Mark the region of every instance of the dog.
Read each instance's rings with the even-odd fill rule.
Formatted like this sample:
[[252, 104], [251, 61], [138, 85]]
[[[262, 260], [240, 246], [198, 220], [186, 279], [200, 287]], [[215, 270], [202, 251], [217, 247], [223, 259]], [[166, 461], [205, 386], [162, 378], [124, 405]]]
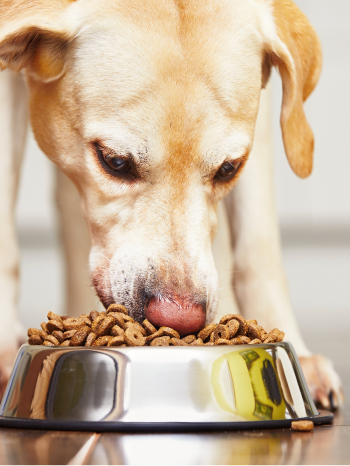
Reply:
[[303, 103], [315, 87], [321, 70], [321, 48], [316, 34], [306, 18], [291, 0], [35, 0], [2, 0], [0, 8], [0, 51], [2, 106], [0, 121], [3, 141], [1, 163], [1, 306], [3, 311], [1, 328], [2, 368], [14, 354], [18, 321], [15, 314], [18, 262], [12, 215], [25, 132], [26, 98], [18, 72], [24, 70], [28, 89], [31, 124], [39, 147], [74, 183], [80, 194], [83, 213], [91, 239], [90, 266], [93, 285], [104, 307], [116, 302], [123, 303], [138, 322], [146, 318], [155, 324], [171, 326], [183, 334], [195, 332], [205, 324], [214, 320], [218, 302], [218, 279], [211, 248], [217, 229], [217, 205], [223, 199], [228, 218], [235, 266], [234, 283], [237, 311], [248, 318], [256, 318], [265, 328], [282, 327], [299, 355], [313, 398], [325, 408], [340, 406], [343, 397], [339, 378], [328, 359], [310, 354], [300, 335], [290, 304], [282, 266], [277, 220], [272, 191], [271, 149], [265, 91], [272, 66], [278, 68], [283, 86], [281, 126], [285, 150], [291, 168], [302, 179], [312, 173], [313, 135], [304, 113]]

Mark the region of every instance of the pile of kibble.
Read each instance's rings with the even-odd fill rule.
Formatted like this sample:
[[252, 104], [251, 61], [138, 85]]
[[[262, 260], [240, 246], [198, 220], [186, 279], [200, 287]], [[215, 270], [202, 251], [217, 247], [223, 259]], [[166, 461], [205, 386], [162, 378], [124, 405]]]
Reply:
[[47, 316], [50, 321], [41, 323], [41, 329], [32, 328], [28, 329], [29, 345], [58, 346], [116, 346], [120, 347], [131, 346], [201, 346], [255, 344], [279, 342], [283, 340], [285, 334], [276, 328], [267, 333], [262, 327], [258, 325], [256, 320], [246, 320], [238, 314], [228, 314], [221, 318], [219, 324], [213, 323], [206, 326], [195, 335], [188, 335], [182, 338], [176, 330], [164, 326], [157, 329], [146, 318], [142, 325], [131, 318], [123, 304], [111, 304], [107, 310], [100, 313], [95, 311], [75, 317], [62, 316], [49, 312]]

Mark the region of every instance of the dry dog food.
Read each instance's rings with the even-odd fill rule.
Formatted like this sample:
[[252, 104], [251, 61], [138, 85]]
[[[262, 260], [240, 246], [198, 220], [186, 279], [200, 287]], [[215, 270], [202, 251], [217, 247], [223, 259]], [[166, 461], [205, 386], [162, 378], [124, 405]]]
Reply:
[[283, 341], [284, 333], [276, 328], [267, 333], [262, 327], [258, 325], [256, 320], [247, 320], [237, 314], [228, 314], [221, 318], [219, 324], [211, 323], [195, 334], [185, 336], [181, 338], [179, 333], [175, 330], [165, 326], [158, 328], [154, 327], [147, 319], [141, 324], [135, 321], [129, 316], [126, 308], [120, 304], [111, 304], [107, 310], [100, 313], [95, 311], [75, 317], [60, 316], [51, 312], [47, 315], [49, 321], [41, 323], [41, 329], [32, 328], [28, 329], [29, 345], [58, 346], [116, 346], [120, 347], [131, 346], [202, 346], [256, 344], [278, 342]]
[[306, 420], [303, 420], [299, 421], [293, 421], [291, 424], [291, 426], [292, 430], [310, 432], [308, 431], [312, 431], [314, 428], [314, 423], [311, 421]]

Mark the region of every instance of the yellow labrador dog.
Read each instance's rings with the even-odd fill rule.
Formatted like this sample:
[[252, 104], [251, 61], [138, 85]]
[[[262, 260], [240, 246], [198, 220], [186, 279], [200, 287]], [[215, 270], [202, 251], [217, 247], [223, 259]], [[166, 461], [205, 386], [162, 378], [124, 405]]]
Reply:
[[[271, 158], [267, 122], [262, 114], [252, 150], [261, 92], [268, 80], [272, 66], [278, 67], [283, 85], [281, 124], [285, 149], [291, 167], [298, 176], [307, 177], [312, 171], [313, 135], [304, 114], [303, 103], [316, 85], [321, 70], [321, 53], [318, 38], [306, 18], [290, 0], [30, 0], [0, 0], [0, 66], [7, 70], [1, 74], [1, 121], [0, 213], [1, 341], [3, 356], [0, 363], [4, 366], [16, 334], [15, 304], [17, 264], [12, 215], [24, 135], [21, 119], [25, 118], [25, 95], [18, 76], [12, 74], [24, 68], [28, 87], [31, 122], [37, 142], [46, 155], [74, 182], [81, 196], [84, 215], [91, 238], [90, 267], [94, 289], [104, 305], [116, 302], [124, 303], [137, 321], [147, 318], [156, 325], [169, 325], [183, 334], [194, 332], [214, 319], [217, 307], [218, 283], [211, 246], [217, 227], [217, 204], [224, 197], [230, 225], [235, 263], [235, 292], [239, 312], [250, 318], [257, 318], [265, 327], [280, 326], [298, 350], [313, 397], [325, 407], [330, 407], [329, 396], [337, 406], [342, 398], [340, 382], [329, 361], [321, 356], [312, 356], [301, 339], [291, 308], [284, 280], [271, 178]], [[245, 172], [236, 188], [232, 190], [245, 168]]]

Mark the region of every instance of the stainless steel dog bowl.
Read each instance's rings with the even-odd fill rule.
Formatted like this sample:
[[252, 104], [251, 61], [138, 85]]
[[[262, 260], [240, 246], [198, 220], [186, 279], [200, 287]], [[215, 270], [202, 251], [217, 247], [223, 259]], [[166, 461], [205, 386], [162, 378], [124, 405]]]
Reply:
[[330, 422], [334, 416], [329, 412], [319, 413], [312, 400], [293, 347], [287, 342], [272, 344], [205, 347], [129, 347], [125, 348], [89, 347], [49, 347], [23, 345], [19, 351], [0, 409], [0, 426], [68, 430], [118, 431], [167, 430], [194, 430], [239, 429], [288, 426], [294, 419], [310, 419], [319, 424]]

